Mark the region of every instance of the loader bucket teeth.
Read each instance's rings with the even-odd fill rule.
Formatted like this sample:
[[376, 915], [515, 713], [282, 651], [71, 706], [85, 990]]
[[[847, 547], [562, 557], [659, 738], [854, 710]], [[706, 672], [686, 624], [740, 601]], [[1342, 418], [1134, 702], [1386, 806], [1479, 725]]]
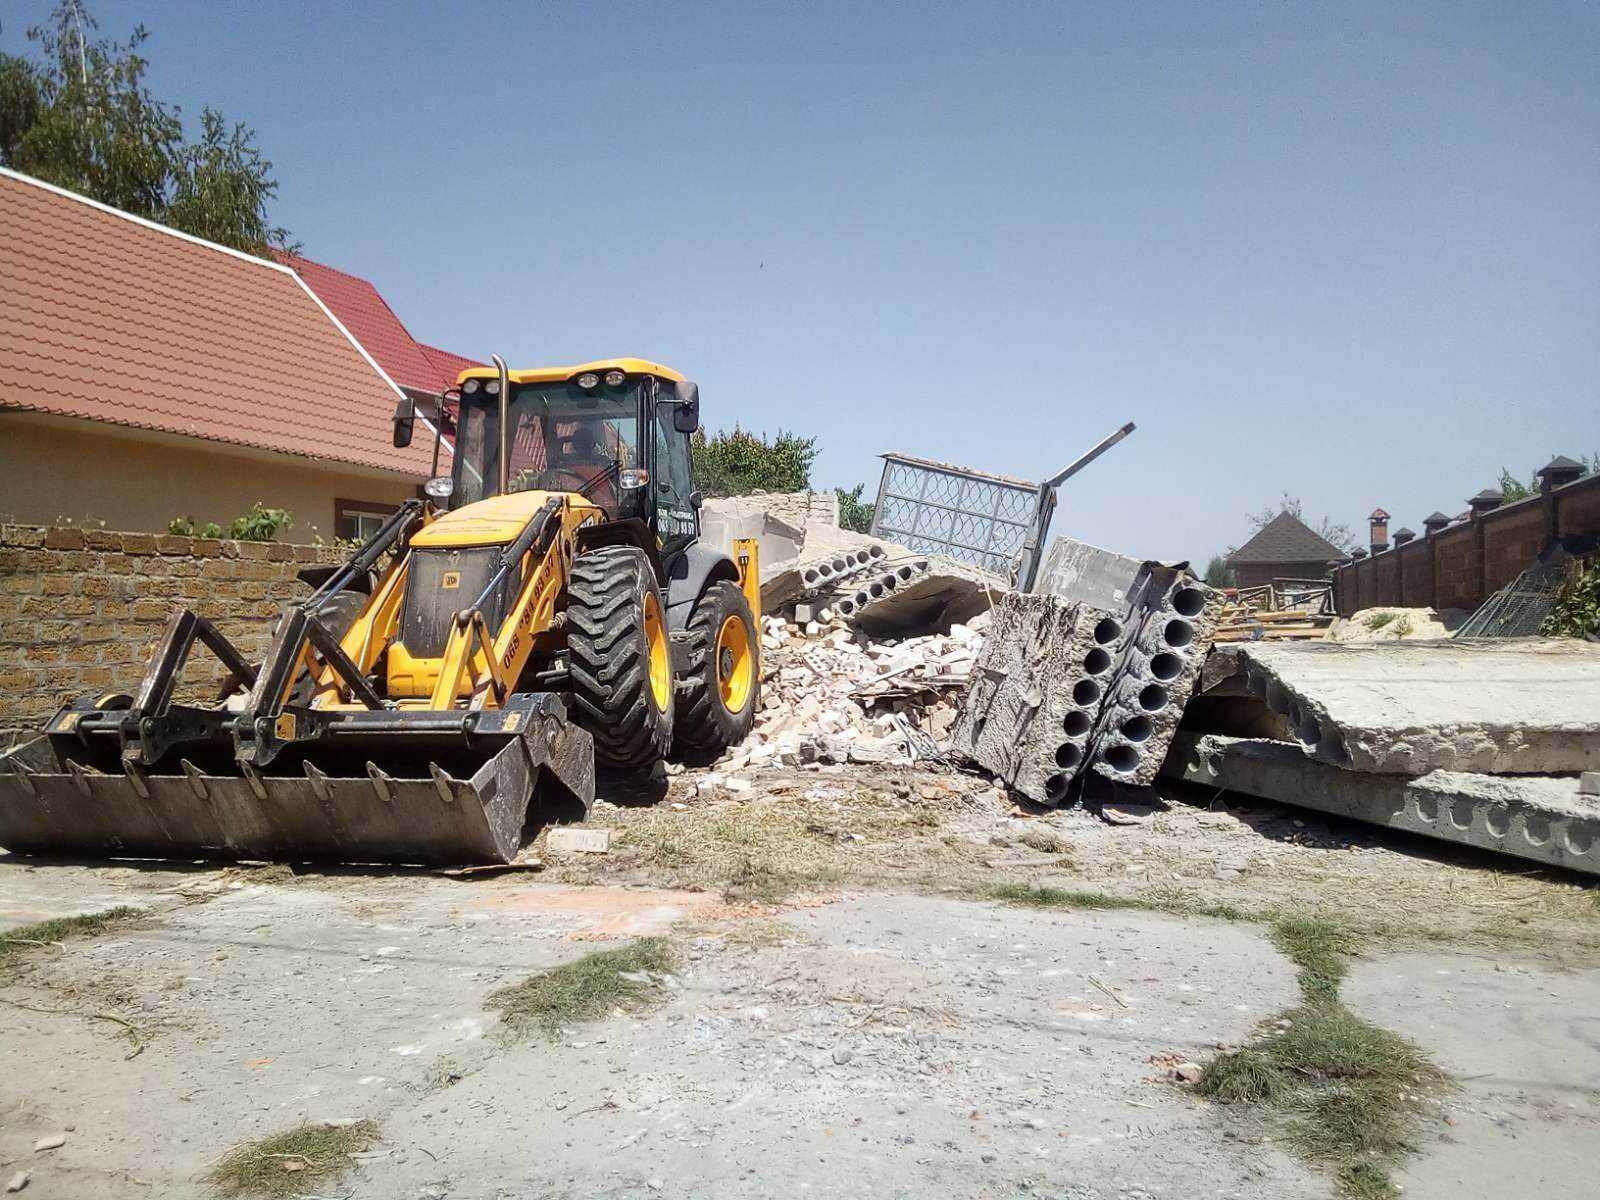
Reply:
[[443, 713], [398, 735], [383, 724], [387, 714], [357, 714], [317, 746], [329, 753], [326, 767], [307, 758], [277, 774], [233, 762], [229, 771], [205, 769], [186, 756], [168, 766], [107, 775], [75, 759], [49, 761], [58, 751], [43, 738], [0, 756], [0, 847], [26, 854], [104, 853], [113, 856], [450, 865], [511, 862], [521, 850], [533, 820], [586, 816], [594, 797], [593, 747], [589, 735], [569, 722], [563, 701], [552, 694], [515, 695], [506, 709], [474, 714], [470, 729]]

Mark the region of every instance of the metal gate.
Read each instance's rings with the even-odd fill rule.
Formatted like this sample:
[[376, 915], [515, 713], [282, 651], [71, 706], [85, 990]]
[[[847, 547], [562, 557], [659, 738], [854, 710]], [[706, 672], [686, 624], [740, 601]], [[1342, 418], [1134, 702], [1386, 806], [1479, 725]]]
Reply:
[[885, 461], [870, 532], [919, 553], [935, 554], [975, 565], [1009, 580], [1039, 511], [1039, 484], [890, 452], [882, 455]]

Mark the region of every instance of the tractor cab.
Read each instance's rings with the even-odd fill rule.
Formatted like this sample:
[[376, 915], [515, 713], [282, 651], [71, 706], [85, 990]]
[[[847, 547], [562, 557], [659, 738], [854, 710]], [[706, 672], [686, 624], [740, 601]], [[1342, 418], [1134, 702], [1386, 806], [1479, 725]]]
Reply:
[[439, 508], [454, 511], [498, 495], [532, 491], [570, 493], [601, 509], [611, 521], [640, 520], [656, 532], [663, 544], [692, 539], [699, 528], [690, 471], [689, 436], [699, 424], [697, 387], [664, 365], [623, 357], [571, 367], [516, 371], [477, 368], [462, 372], [455, 394], [448, 398], [440, 435], [454, 442], [450, 475], [432, 480], [426, 489]]

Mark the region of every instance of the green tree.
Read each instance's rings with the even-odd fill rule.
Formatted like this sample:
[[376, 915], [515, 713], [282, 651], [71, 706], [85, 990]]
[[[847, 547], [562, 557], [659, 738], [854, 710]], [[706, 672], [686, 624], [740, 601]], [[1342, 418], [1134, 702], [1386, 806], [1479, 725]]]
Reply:
[[1532, 485], [1526, 485], [1514, 477], [1508, 469], [1502, 468], [1499, 481], [1504, 502], [1509, 503], [1525, 499], [1535, 494], [1538, 490], [1538, 481], [1536, 476]]
[[861, 533], [869, 533], [875, 512], [875, 503], [862, 501], [861, 496], [865, 488], [865, 483], [856, 485], [853, 489], [834, 488], [839, 504], [839, 523], [841, 528]]
[[1232, 568], [1228, 566], [1225, 556], [1219, 554], [1211, 557], [1206, 566], [1203, 577], [1205, 583], [1213, 587], [1221, 588], [1236, 586], [1236, 574]]
[[264, 254], [274, 247], [296, 249], [287, 231], [270, 223], [266, 209], [278, 190], [270, 162], [263, 157], [248, 126], [228, 123], [216, 109], [202, 109], [199, 140], [186, 141], [180, 108], [157, 99], [143, 83], [148, 62], [138, 51], [150, 35], [139, 25], [124, 42], [89, 37], [98, 25], [80, 0], [61, 0], [46, 24], [28, 29], [27, 37], [39, 47], [35, 58], [0, 53], [0, 164], [122, 210], [246, 252]]
[[737, 425], [732, 431], [718, 431], [709, 435], [703, 430], [697, 431], [691, 440], [692, 462], [696, 486], [707, 496], [745, 495], [757, 491], [776, 493], [810, 490], [810, 470], [818, 452], [814, 438], [805, 438], [780, 430], [773, 440], [744, 430]]

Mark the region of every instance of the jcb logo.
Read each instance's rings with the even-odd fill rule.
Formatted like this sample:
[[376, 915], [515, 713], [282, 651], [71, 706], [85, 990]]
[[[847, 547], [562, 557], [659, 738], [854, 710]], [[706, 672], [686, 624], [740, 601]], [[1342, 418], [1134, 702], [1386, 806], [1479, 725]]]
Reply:
[[441, 586], [442, 590], [454, 590], [459, 589], [461, 580], [461, 573], [458, 571], [448, 571], [443, 573], [441, 580]]

